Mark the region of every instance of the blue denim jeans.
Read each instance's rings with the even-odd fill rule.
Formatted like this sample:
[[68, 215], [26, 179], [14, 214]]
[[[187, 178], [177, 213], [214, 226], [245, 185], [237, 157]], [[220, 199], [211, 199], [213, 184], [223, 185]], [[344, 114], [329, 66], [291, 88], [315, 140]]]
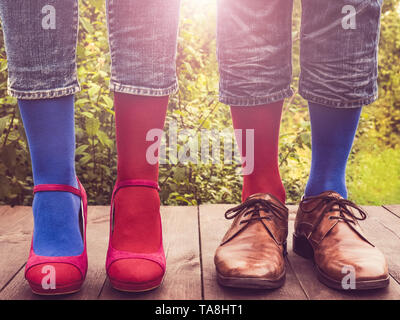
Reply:
[[[300, 59], [301, 67], [299, 86], [299, 94], [309, 101], [337, 108], [356, 108], [372, 103], [377, 97], [377, 58], [382, 0], [302, 0], [302, 18], [300, 34], [301, 55]], [[292, 14], [293, 0], [218, 0], [217, 52], [220, 72], [220, 101], [233, 106], [251, 106], [267, 104], [281, 100], [294, 94], [290, 86], [292, 74], [291, 54], [292, 48]]]
[[[309, 101], [335, 107], [353, 108], [369, 104], [377, 98], [377, 53], [382, 0], [302, 0], [301, 57], [300, 94]], [[252, 106], [275, 102], [291, 96], [293, 92], [290, 86], [292, 69], [291, 60], [291, 20], [293, 0], [218, 0], [217, 52], [220, 72], [220, 101], [230, 105]], [[17, 98], [30, 99], [49, 98], [72, 94], [79, 90], [76, 69], [75, 55], [78, 26], [78, 9], [77, 0], [0, 0], [0, 15], [4, 31], [9, 74], [9, 93]], [[107, 12], [110, 50], [112, 63], [110, 86], [113, 91], [142, 95], [169, 95], [177, 90], [175, 59], [180, 0], [107, 0]], [[55, 18], [53, 24], [50, 18], [53, 9]]]
[[[22, 99], [38, 99], [51, 98], [74, 94], [80, 90], [76, 69], [76, 51], [79, 15], [78, 10], [78, 0], [0, 0], [0, 14], [4, 35], [8, 66], [8, 91], [10, 95]], [[151, 0], [147, 1], [133, 0], [108, 0], [106, 5], [109, 34], [109, 42], [112, 65], [110, 87], [114, 91], [140, 95], [163, 96], [174, 92], [178, 89], [175, 62], [180, 0]]]
[[78, 27], [78, 0], [72, 0], [55, 1], [37, 0], [27, 1], [23, 0], [0, 0], [0, 16], [2, 24], [8, 67], [8, 93], [16, 98], [33, 99], [53, 98], [72, 94], [80, 90], [76, 73], [75, 57]]

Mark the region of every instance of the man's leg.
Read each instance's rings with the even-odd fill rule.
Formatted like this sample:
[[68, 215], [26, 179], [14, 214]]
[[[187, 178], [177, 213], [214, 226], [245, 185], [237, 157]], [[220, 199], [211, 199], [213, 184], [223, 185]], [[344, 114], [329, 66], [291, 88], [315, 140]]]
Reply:
[[251, 2], [219, 0], [218, 5], [218, 24], [217, 28], [218, 48], [218, 56], [220, 75], [220, 102], [230, 105], [234, 129], [242, 129], [243, 137], [243, 151], [245, 151], [245, 129], [253, 129], [255, 138], [254, 145], [254, 171], [244, 175], [242, 198], [244, 202], [253, 193], [266, 192], [270, 193], [285, 202], [285, 192], [279, 175], [278, 162], [278, 142], [282, 108], [284, 98], [291, 96], [292, 92], [290, 88], [291, 74], [291, 24], [292, 0], [278, 1], [255, 1]]
[[[240, 206], [231, 209], [226, 213], [227, 218], [237, 217], [224, 237], [221, 245], [215, 255], [215, 263], [219, 282], [223, 285], [237, 287], [262, 288], [275, 288], [283, 285], [285, 274], [284, 256], [286, 247], [288, 209], [284, 206], [285, 192], [279, 173], [278, 162], [278, 142], [283, 100], [293, 94], [290, 88], [291, 74], [291, 26], [292, 0], [252, 1], [241, 1], [219, 0], [218, 5], [218, 55], [220, 75], [220, 101], [231, 106], [232, 119], [234, 128], [242, 131], [242, 141], [238, 141], [242, 155], [246, 154], [246, 158], [253, 156], [254, 170], [250, 172], [244, 172], [242, 196], [243, 202]], [[246, 138], [246, 130], [253, 130], [254, 142]], [[251, 149], [247, 143], [254, 143], [254, 155], [249, 154]]]
[[[347, 192], [345, 184], [345, 168], [356, 130], [362, 107], [374, 101], [377, 96], [377, 57], [380, 11], [381, 1], [369, 0], [333, 1], [303, 0], [303, 13], [302, 26], [300, 94], [309, 101], [312, 135], [312, 163], [310, 177], [296, 217], [293, 248], [298, 254], [315, 260], [319, 279], [328, 286], [338, 289], [373, 289], [387, 286], [389, 281], [388, 268], [383, 254], [366, 239], [356, 221], [366, 219], [365, 211], [347, 199]], [[350, 271], [353, 282], [343, 281]]]
[[[274, 103], [258, 106], [252, 106], [244, 107], [232, 106], [231, 111], [233, 126], [235, 129], [239, 129], [242, 133], [241, 150], [241, 154], [253, 157], [254, 166], [252, 172], [244, 173], [243, 178], [242, 201], [244, 201], [250, 196], [257, 193], [268, 193], [274, 195], [283, 203], [285, 202], [285, 190], [279, 173], [278, 158], [279, 133], [283, 101], [279, 101]], [[246, 130], [253, 130], [254, 141], [249, 142], [254, 144], [254, 155], [249, 154], [251, 147], [247, 145]]]
[[314, 196], [326, 191], [331, 190], [336, 192], [344, 198], [347, 198], [347, 192], [345, 180], [346, 167], [348, 158], [351, 150], [362, 108], [336, 108], [328, 107], [310, 102], [309, 109], [311, 123], [312, 139], [312, 160], [311, 169], [308, 182], [305, 191], [305, 196]]

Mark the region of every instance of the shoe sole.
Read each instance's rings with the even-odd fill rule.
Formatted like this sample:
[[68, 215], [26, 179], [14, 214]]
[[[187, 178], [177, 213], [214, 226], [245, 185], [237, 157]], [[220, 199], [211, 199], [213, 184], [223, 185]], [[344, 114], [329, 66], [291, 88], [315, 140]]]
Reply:
[[317, 266], [314, 259], [314, 251], [307, 238], [303, 236], [298, 236], [293, 232], [293, 251], [298, 255], [306, 259], [312, 260], [314, 264], [316, 271], [318, 279], [320, 282], [329, 287], [334, 289], [346, 291], [351, 290], [368, 290], [379, 289], [384, 288], [388, 286], [390, 281], [390, 275], [386, 279], [372, 280], [360, 281], [356, 281], [355, 285], [355, 289], [347, 289], [343, 288], [341, 281], [334, 280], [328, 276], [322, 271]]
[[280, 287], [284, 284], [286, 277], [285, 271], [282, 276], [278, 280], [274, 280], [259, 278], [232, 277], [228, 277], [221, 275], [217, 270], [217, 282], [221, 285], [227, 287], [237, 288], [254, 289], [275, 289]]
[[30, 287], [33, 293], [37, 295], [44, 296], [49, 296], [66, 295], [75, 293], [80, 291], [82, 286], [83, 282], [80, 282], [75, 284], [64, 286], [59, 286], [55, 289], [45, 289], [41, 286], [35, 284], [28, 281]]
[[131, 283], [114, 280], [110, 278], [109, 279], [112, 287], [117, 290], [123, 292], [137, 293], [151, 291], [156, 289], [162, 285], [164, 278], [164, 276], [160, 281], [159, 279], [151, 281], [144, 283]]

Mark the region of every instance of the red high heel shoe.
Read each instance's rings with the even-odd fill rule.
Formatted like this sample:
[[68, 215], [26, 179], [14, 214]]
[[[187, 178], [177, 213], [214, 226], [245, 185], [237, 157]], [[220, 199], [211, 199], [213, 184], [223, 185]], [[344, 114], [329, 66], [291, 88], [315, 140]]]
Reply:
[[36, 255], [33, 249], [33, 240], [32, 242], [29, 256], [25, 270], [25, 277], [34, 293], [41, 295], [56, 295], [73, 293], [79, 291], [83, 283], [86, 276], [88, 263], [86, 241], [87, 209], [87, 198], [85, 190], [78, 179], [78, 189], [68, 185], [52, 184], [45, 184], [34, 186], [34, 193], [39, 192], [60, 191], [73, 193], [81, 198], [81, 214], [80, 218], [81, 226], [81, 231], [84, 243], [84, 249], [81, 255], [74, 256], [52, 257]]
[[[153, 188], [159, 191], [159, 187], [156, 182], [147, 180], [125, 180], [117, 183], [114, 188], [112, 196], [110, 214], [110, 231], [109, 244], [106, 262], [106, 270], [112, 286], [119, 291], [136, 292], [148, 291], [156, 288], [161, 285], [165, 273], [166, 265], [166, 260], [163, 248], [161, 218], [159, 221], [160, 235], [161, 235], [159, 248], [157, 252], [151, 253], [136, 253], [114, 249], [111, 242], [113, 230], [114, 215], [115, 211], [114, 201], [116, 193], [122, 188], [136, 186]], [[134, 274], [134, 269], [137, 264], [138, 260], [151, 262], [154, 265], [147, 264], [144, 274]], [[115, 262], [124, 262], [117, 265]], [[157, 263], [160, 268], [156, 267]]]

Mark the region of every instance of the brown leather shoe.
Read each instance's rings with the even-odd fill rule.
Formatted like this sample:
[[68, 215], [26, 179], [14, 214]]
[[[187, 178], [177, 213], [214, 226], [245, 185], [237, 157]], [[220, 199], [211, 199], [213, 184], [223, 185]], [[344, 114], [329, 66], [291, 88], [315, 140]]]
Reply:
[[[300, 203], [295, 222], [295, 231], [293, 235], [293, 251], [306, 258], [314, 260], [319, 280], [327, 286], [337, 289], [355, 289], [360, 290], [386, 287], [389, 283], [389, 278], [387, 262], [382, 252], [366, 239], [357, 221], [366, 219], [366, 213], [360, 208], [350, 201], [342, 198], [337, 192], [328, 191], [319, 195], [305, 198]], [[359, 216], [354, 213], [358, 210]]]
[[217, 273], [217, 280], [222, 285], [232, 287], [267, 289], [276, 288], [282, 286], [285, 280], [285, 269], [286, 241], [288, 230], [288, 208], [273, 196], [268, 194], [254, 194], [238, 206], [230, 209], [224, 214], [227, 219], [235, 219], [225, 235], [215, 254], [214, 261]]

